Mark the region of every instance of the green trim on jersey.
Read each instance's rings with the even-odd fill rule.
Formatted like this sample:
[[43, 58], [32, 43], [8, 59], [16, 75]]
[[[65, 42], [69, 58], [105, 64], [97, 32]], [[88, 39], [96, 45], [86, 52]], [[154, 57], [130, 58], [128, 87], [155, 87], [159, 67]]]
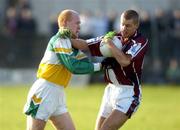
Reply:
[[68, 70], [74, 74], [86, 74], [94, 72], [94, 66], [91, 62], [90, 63], [88, 59], [77, 60], [77, 59], [70, 56], [66, 54], [59, 54], [58, 56], [60, 60], [61, 58], [61, 63], [65, 66], [66, 66]]
[[[71, 40], [67, 37], [71, 36], [67, 33], [63, 33], [59, 31], [56, 35], [52, 37], [48, 45], [47, 50], [55, 52], [61, 64], [63, 64], [71, 73], [76, 74], [86, 74], [94, 72], [94, 67], [93, 63], [92, 63], [87, 59], [83, 60], [79, 60], [75, 57], [78, 55], [79, 51], [78, 49], [73, 49], [75, 48], [70, 47], [67, 49], [63, 48], [63, 46], [64, 45], [61, 45], [62, 47], [58, 48], [58, 52], [57, 49], [57, 44], [67, 44], [67, 40]], [[67, 34], [65, 39], [61, 38], [62, 35], [66, 34]], [[58, 41], [59, 40], [61, 41]], [[61, 43], [58, 43], [59, 42]]]
[[59, 32], [51, 38], [49, 42], [45, 53], [42, 59], [37, 73], [37, 77], [40, 78], [46, 79], [48, 81], [58, 85], [66, 87], [68, 84], [71, 78], [72, 73], [75, 74], [88, 74], [94, 72], [94, 64], [92, 63], [88, 60], [86, 55], [81, 51], [73, 48], [72, 45], [70, 38], [71, 37], [67, 30], [67, 32], [60, 32], [63, 30], [59, 30]]

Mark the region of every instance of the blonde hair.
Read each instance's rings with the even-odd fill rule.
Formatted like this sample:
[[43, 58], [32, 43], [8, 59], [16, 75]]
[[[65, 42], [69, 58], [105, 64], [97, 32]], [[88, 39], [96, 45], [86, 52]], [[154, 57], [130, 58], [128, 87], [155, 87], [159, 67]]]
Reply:
[[62, 27], [64, 27], [66, 22], [69, 21], [73, 20], [72, 19], [72, 17], [74, 14], [78, 14], [76, 11], [68, 9], [67, 9], [65, 10], [64, 10], [59, 14], [58, 19], [58, 24], [59, 28]]

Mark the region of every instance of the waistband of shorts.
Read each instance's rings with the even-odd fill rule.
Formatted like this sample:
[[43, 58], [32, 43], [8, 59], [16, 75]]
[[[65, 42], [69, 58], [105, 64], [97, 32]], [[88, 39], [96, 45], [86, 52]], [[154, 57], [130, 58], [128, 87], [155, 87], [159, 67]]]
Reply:
[[39, 81], [39, 82], [48, 84], [54, 87], [57, 87], [61, 89], [64, 89], [64, 87], [53, 83], [48, 81], [48, 80], [42, 78], [38, 78], [37, 81]]
[[132, 85], [128, 85], [116, 84], [109, 83], [108, 85], [115, 87], [130, 88], [134, 88], [134, 86]]

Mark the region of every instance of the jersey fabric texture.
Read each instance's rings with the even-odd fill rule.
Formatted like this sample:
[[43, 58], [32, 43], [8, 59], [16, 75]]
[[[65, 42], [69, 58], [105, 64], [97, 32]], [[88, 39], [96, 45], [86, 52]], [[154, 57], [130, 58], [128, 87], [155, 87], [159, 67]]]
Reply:
[[64, 35], [62, 39], [61, 35], [62, 33], [59, 31], [56, 35], [51, 38], [49, 42], [43, 58], [41, 61], [41, 62], [38, 69], [37, 76], [38, 78], [42, 78], [47, 80], [58, 85], [66, 87], [71, 78], [71, 74], [85, 74], [94, 72], [94, 64], [89, 61], [84, 53], [79, 50], [73, 48], [69, 37], [64, 37]]

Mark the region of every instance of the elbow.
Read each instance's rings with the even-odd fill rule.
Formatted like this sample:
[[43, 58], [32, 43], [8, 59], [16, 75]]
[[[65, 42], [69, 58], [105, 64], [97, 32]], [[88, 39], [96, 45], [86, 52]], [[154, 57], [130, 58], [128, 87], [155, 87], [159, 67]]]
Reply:
[[121, 63], [121, 66], [124, 67], [128, 66], [131, 62], [129, 61], [125, 61]]
[[129, 58], [122, 60], [118, 63], [123, 67], [124, 67], [128, 66], [130, 63], [131, 65], [131, 59]]
[[127, 55], [124, 59], [125, 60], [122, 60], [121, 66], [124, 67], [129, 66], [127, 65], [131, 64], [131, 56]]

